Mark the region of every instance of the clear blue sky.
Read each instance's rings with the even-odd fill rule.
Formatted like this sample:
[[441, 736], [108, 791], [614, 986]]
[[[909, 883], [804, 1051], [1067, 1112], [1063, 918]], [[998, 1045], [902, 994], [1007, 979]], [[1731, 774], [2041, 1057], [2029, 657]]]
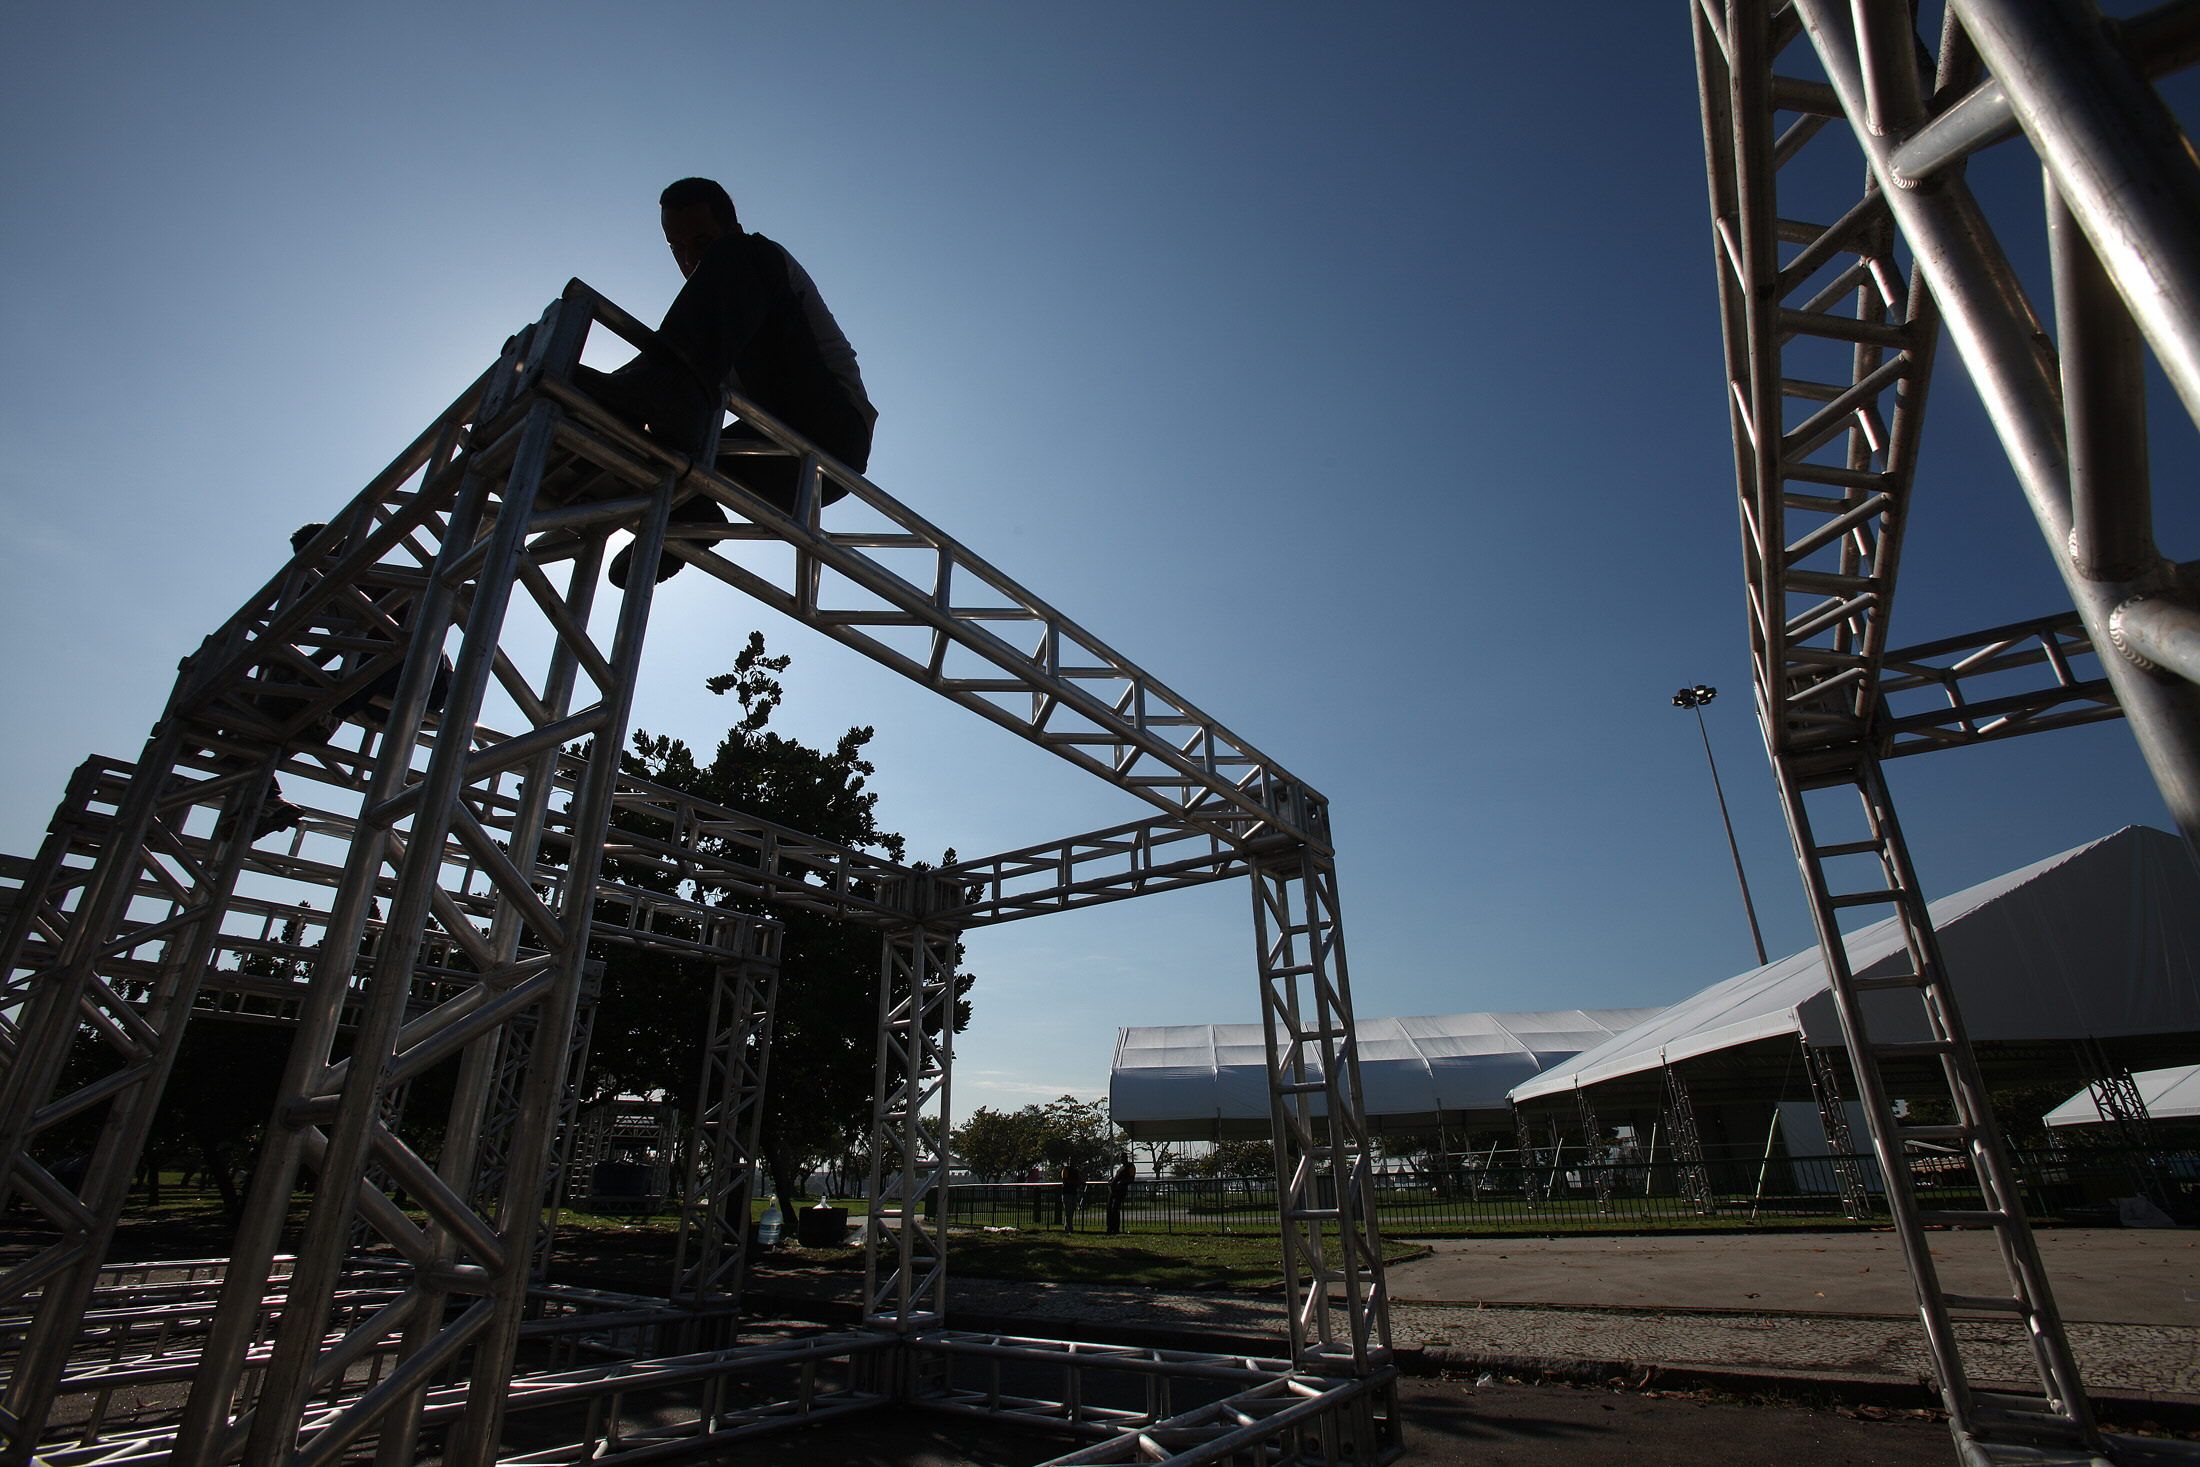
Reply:
[[[1718, 684], [1710, 723], [1771, 946], [1801, 947], [1808, 927], [1749, 702], [1727, 423], [1686, 6], [1126, 4], [9, 7], [0, 21], [0, 331], [0, 680], [0, 850], [32, 851], [70, 767], [92, 750], [134, 758], [182, 657], [280, 564], [290, 530], [350, 496], [576, 274], [653, 319], [679, 283], [655, 223], [656, 190], [690, 172], [724, 179], [746, 221], [799, 254], [856, 344], [881, 418], [871, 476], [1322, 789], [1333, 799], [1352, 969], [1361, 1014], [1663, 1003], [1749, 964], [1750, 949], [1692, 720], [1668, 705], [1678, 684]], [[700, 688], [756, 625], [795, 660], [783, 725], [814, 740], [875, 722], [882, 817], [921, 853], [994, 851], [1133, 817], [1144, 807], [692, 574], [661, 598], [637, 723], [709, 747], [730, 713]], [[1249, 898], [1236, 884], [975, 934], [976, 1016], [957, 1065], [957, 1109], [1103, 1090], [1116, 1026], [1256, 1017]], [[1936, 895], [2135, 821], [2168, 823], [2123, 728], [2115, 724], [1894, 766], [1912, 846]], [[1965, 384], [1945, 369], [1937, 387], [1896, 635], [1909, 642], [2067, 604]], [[1988, 161], [1981, 180], [2037, 211], [2022, 160]]]

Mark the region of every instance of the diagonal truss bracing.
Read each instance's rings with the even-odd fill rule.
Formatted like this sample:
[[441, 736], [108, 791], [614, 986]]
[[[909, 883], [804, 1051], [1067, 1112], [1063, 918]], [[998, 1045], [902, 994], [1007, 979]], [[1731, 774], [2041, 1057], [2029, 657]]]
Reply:
[[2122, 712], [2077, 613], [2073, 611], [1887, 652], [1879, 679], [1880, 708], [1873, 728], [1883, 758], [1995, 740], [2120, 717]]
[[1775, 751], [1861, 737], [1873, 708], [1873, 684], [1883, 654], [1937, 333], [1934, 299], [1896, 259], [1894, 221], [1878, 186], [1805, 200], [1781, 194], [1774, 184], [1823, 128], [1840, 120], [1838, 101], [1822, 83], [1772, 74], [1769, 57], [1794, 38], [1798, 23], [1791, 8], [1758, 5], [1694, 8], [1731, 417], [1741, 481], [1739, 511], [1759, 712]]
[[[140, 760], [87, 763], [37, 857], [0, 866], [6, 918], [0, 1085], [8, 1086], [6, 1176], [61, 1235], [42, 1259], [0, 1280], [31, 1312], [7, 1374], [0, 1457], [28, 1458], [57, 1383], [105, 1403], [126, 1382], [189, 1388], [179, 1421], [73, 1449], [67, 1460], [329, 1463], [370, 1451], [387, 1467], [411, 1460], [429, 1427], [450, 1461], [483, 1465], [497, 1453], [502, 1412], [565, 1398], [515, 1376], [520, 1340], [595, 1328], [650, 1337], [727, 1310], [739, 1280], [780, 932], [761, 907], [810, 912], [879, 929], [883, 956], [873, 1196], [867, 1239], [869, 1319], [891, 1329], [856, 1344], [743, 1356], [811, 1378], [810, 1358], [850, 1361], [850, 1390], [751, 1409], [728, 1396], [738, 1350], [632, 1377], [714, 1398], [700, 1436], [728, 1438], [886, 1399], [863, 1382], [915, 1390], [909, 1371], [856, 1362], [890, 1343], [897, 1363], [944, 1312], [948, 1094], [957, 941], [963, 928], [1253, 873], [1263, 898], [1263, 985], [1280, 1023], [1276, 1091], [1294, 1129], [1278, 1143], [1297, 1187], [1291, 1304], [1300, 1369], [1386, 1382], [1387, 1319], [1322, 798], [992, 567], [735, 398], [728, 405], [808, 471], [795, 516], [611, 420], [567, 383], [593, 326], [650, 350], [651, 335], [577, 281], [462, 397], [185, 664], [165, 718]], [[719, 500], [736, 522], [673, 551], [1159, 807], [1160, 815], [934, 872], [913, 870], [637, 779], [619, 766], [651, 587], [603, 589], [609, 537], [631, 533], [637, 565], [660, 555], [672, 506], [697, 493]], [[720, 978], [672, 1304], [582, 1295], [539, 1283], [542, 1248], [562, 1195], [598, 940], [713, 959]], [[177, 1296], [119, 1281], [100, 1259], [183, 1029], [194, 1010], [291, 1026], [294, 1044], [232, 1255]], [[1394, 1456], [1396, 1435], [1365, 1392], [1312, 1387], [1280, 1438], [1335, 1446], [1344, 1417], [1385, 1423], [1355, 1454]], [[103, 1112], [102, 1144], [81, 1185], [55, 1179], [39, 1136], [58, 1119]], [[52, 1059], [87, 1034], [118, 1057], [88, 1084], [64, 1080]], [[823, 483], [841, 483], [869, 523], [827, 532], [817, 506]], [[275, 1252], [300, 1181], [317, 1181], [296, 1256]], [[441, 1115], [423, 1115], [415, 1078], [446, 1064], [457, 1073]], [[169, 1343], [128, 1361], [82, 1353], [147, 1330]], [[1188, 1444], [1233, 1434], [1212, 1422], [1168, 1427]], [[614, 1413], [628, 1377], [602, 1377]]]
[[[0, 1190], [28, 1201], [53, 1227], [58, 1238], [4, 1276], [7, 1300], [39, 1291], [19, 1366], [6, 1383], [4, 1419], [39, 1421], [59, 1382], [67, 1349], [92, 1293], [152, 1116], [175, 1058], [244, 848], [240, 833], [256, 821], [272, 780], [272, 760], [241, 755], [213, 733], [195, 733], [172, 712], [148, 747], [163, 777], [132, 782], [113, 818], [128, 838], [84, 877], [83, 917], [61, 929], [48, 897], [64, 869], [66, 832], [56, 830], [32, 869], [46, 886], [22, 891], [7, 947], [16, 954], [32, 946], [32, 929], [53, 943], [52, 965], [41, 982], [10, 991], [12, 1021], [5, 1045], [6, 1075], [0, 1086]], [[107, 1122], [73, 1185], [48, 1168], [40, 1134], [62, 1121], [103, 1108]], [[90, 1077], [63, 1075], [80, 1035], [89, 1037], [96, 1055]], [[210, 849], [193, 850], [184, 837], [195, 824], [217, 830]]]
[[926, 921], [921, 912], [946, 894], [946, 883], [935, 876], [898, 883], [894, 893], [911, 915], [910, 925], [882, 934], [878, 1043], [869, 1143], [870, 1161], [867, 1195], [873, 1200], [865, 1222], [865, 1322], [907, 1332], [936, 1327], [944, 1320], [946, 1297], [946, 1194], [951, 1157], [948, 1144], [952, 1039], [956, 1005], [955, 960], [958, 938], [954, 928]]
[[1252, 876], [1284, 1257], [1285, 1290], [1294, 1355], [1306, 1369], [1346, 1367], [1358, 1372], [1387, 1362], [1391, 1348], [1374, 1190], [1374, 1151], [1364, 1118], [1360, 1072], [1334, 867], [1311, 849], [1257, 862]]
[[937, 916], [965, 927], [977, 927], [1241, 876], [1259, 851], [1290, 851], [1289, 841], [1274, 839], [1248, 847], [1224, 840], [1210, 829], [1182, 817], [1161, 816], [943, 867], [940, 874], [953, 884], [952, 904]]
[[[2027, 1451], [2102, 1451], [1880, 771], [1880, 760], [2125, 715], [2185, 837], [2200, 846], [2200, 661], [2192, 575], [2154, 547], [2142, 364], [2149, 349], [2190, 413], [2200, 421], [2200, 166], [2148, 77], [2194, 60], [2200, 8], [2178, 3], [2114, 24], [2072, 0], [1946, 0], [1935, 47], [1904, 0], [1701, 0], [1693, 7], [1758, 706], [1855, 1072], [1957, 1439], [1968, 1460], [2031, 1460]], [[1945, 321], [2075, 607], [2072, 612], [1889, 651], [1887, 634], [1935, 340]], [[2021, 134], [2041, 161], [2053, 310], [2036, 311], [1964, 173], [1971, 154]], [[1983, 1314], [2017, 1321], [2033, 1349], [2038, 1390], [1997, 1397], [1971, 1384], [1956, 1322]], [[1964, 1297], [1939, 1287], [1927, 1222], [1991, 1230], [2004, 1266], [2007, 1291]], [[1947, 1145], [1966, 1158], [1982, 1203], [1938, 1217], [1922, 1214], [1908, 1186], [1911, 1145]], [[1907, 971], [1862, 981], [1846, 971], [1842, 924], [1877, 911], [1899, 917], [1911, 948]], [[1936, 1060], [1954, 1120], [1936, 1125], [1899, 1124], [1879, 1075], [1882, 1060]], [[1887, 1043], [1867, 1023], [1866, 991], [1880, 1004], [1915, 1007], [1927, 1041]]]
[[715, 968], [698, 1097], [675, 1257], [673, 1298], [698, 1304], [738, 1298], [748, 1255], [750, 1198], [760, 1156], [758, 1146], [779, 974], [775, 950], [745, 962], [721, 962]]
[[[729, 406], [769, 440], [764, 451], [796, 457], [804, 472], [794, 515], [785, 514], [725, 477], [683, 460], [690, 488], [729, 509], [735, 522], [701, 540], [685, 535], [671, 545], [672, 554], [1144, 800], [1239, 843], [1273, 832], [1318, 844], [1300, 817], [1306, 789], [1266, 755], [938, 528], [736, 395]], [[869, 524], [849, 530], [827, 529], [821, 517], [828, 486], [847, 492], [837, 517], [861, 505]], [[543, 389], [583, 421], [608, 422], [592, 401], [566, 383], [550, 380]], [[791, 556], [743, 558], [741, 547], [758, 542], [791, 547]], [[567, 296], [587, 299], [610, 320], [619, 313], [575, 282]]]

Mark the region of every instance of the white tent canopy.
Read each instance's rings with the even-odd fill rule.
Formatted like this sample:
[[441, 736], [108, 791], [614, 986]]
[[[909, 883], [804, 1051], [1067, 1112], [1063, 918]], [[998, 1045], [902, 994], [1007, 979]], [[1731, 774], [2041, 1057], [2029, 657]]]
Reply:
[[[2132, 1077], [2150, 1117], [2156, 1120], [2200, 1120], [2200, 1065], [2188, 1065], [2137, 1072]], [[2046, 1114], [2044, 1121], [2050, 1126], [2093, 1125], [2106, 1123], [2089, 1090], [2081, 1090]]]
[[[1931, 915], [1973, 1042], [2024, 1042], [2200, 1032], [2200, 875], [2181, 839], [2149, 827], [2133, 826], [1931, 903]], [[1814, 1046], [1842, 1043], [1824, 963], [1816, 946], [1701, 990], [1628, 1031], [1518, 1085], [1511, 1098], [1522, 1103], [1764, 1039], [1801, 1034]], [[1845, 944], [1853, 971], [1861, 977], [1898, 971], [1908, 961], [1898, 920], [1890, 918], [1847, 935]], [[1929, 1039], [1914, 997], [1885, 992], [1865, 995], [1866, 1014], [1875, 1039]]]
[[[1391, 1130], [1434, 1125], [1463, 1111], [1504, 1112], [1508, 1091], [1520, 1081], [1657, 1013], [1650, 1008], [1511, 1013], [1475, 1013], [1366, 1020], [1357, 1023], [1364, 1107], [1372, 1127]], [[1258, 1024], [1132, 1028], [1120, 1029], [1110, 1084], [1110, 1116], [1139, 1140], [1203, 1139], [1266, 1134], [1270, 1119], [1264, 1036]]]

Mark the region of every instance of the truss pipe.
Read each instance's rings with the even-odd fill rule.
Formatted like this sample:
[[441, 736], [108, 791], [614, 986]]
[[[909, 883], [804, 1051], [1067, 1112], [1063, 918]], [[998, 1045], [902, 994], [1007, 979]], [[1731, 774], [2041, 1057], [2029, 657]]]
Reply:
[[1895, 178], [1905, 186], [1917, 186], [1943, 168], [1962, 161], [1972, 153], [2014, 134], [2017, 130], [2006, 93], [1998, 81], [1989, 79], [1960, 101], [1938, 115], [1897, 148], [1893, 156]]
[[[1896, 178], [1906, 187], [1920, 184], [1934, 173], [2019, 132], [2009, 96], [1999, 82], [1989, 77], [1960, 101], [1940, 113], [1897, 148], [1894, 157]], [[2185, 0], [2172, 0], [2156, 9], [2118, 23], [2125, 52], [2145, 76], [2158, 77], [2200, 62], [2200, 10]]]
[[2108, 36], [2101, 22], [2086, 17], [2072, 5], [2023, 0], [1954, 0], [1954, 10], [1993, 74], [2007, 90], [2016, 118], [2036, 148], [2190, 413], [2200, 420], [2200, 173], [2173, 117]]
[[2200, 683], [2200, 609], [2165, 597], [2136, 599], [2118, 607], [2110, 618], [2110, 636], [2117, 650], [2144, 666], [2161, 668], [2191, 682]]
[[2050, 176], [2044, 186], [2056, 303], [2058, 348], [2069, 445], [2072, 510], [2069, 556], [2078, 572], [2091, 579], [2130, 580], [2156, 570], [2161, 559], [2153, 538], [2142, 355], [2139, 332]]
[[[2069, 563], [2071, 504], [2061, 396], [2045, 334], [1962, 179], [1949, 177], [1930, 190], [1901, 189], [1894, 178], [1891, 141], [1870, 136], [1852, 120], [1871, 169], [1943, 312], [1949, 334], [1966, 364], [2086, 629], [2097, 647], [2110, 640], [2109, 619], [2123, 601], [2160, 590], [2160, 585], [2088, 580]], [[2124, 658], [2103, 658], [2104, 667], [2169, 810], [2196, 853], [2200, 853], [2200, 686], [2147, 673]], [[1856, 52], [1841, 10], [1827, 0], [1796, 0], [1810, 38], [1852, 119], [1865, 116]], [[2199, 229], [2186, 246], [2200, 250]]]

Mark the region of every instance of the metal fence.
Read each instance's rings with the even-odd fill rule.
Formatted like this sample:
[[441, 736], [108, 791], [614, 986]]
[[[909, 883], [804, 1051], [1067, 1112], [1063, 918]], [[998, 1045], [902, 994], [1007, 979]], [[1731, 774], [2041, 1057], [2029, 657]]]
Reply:
[[[1382, 1174], [1377, 1180], [1377, 1214], [1387, 1232], [1566, 1232], [1865, 1224], [1887, 1221], [1881, 1178], [1873, 1157], [1707, 1156], [1708, 1197], [1692, 1197], [1685, 1168], [1673, 1161], [1593, 1163], [1537, 1155], [1524, 1167], [1517, 1152], [1450, 1157], [1444, 1166]], [[2200, 1220], [2200, 1151], [2085, 1150], [2015, 1152], [2028, 1210], [2036, 1221], [2060, 1223], [2115, 1222], [2119, 1199], [2137, 1194], [2161, 1198], [2182, 1221]], [[1173, 1178], [1136, 1180], [1122, 1204], [1120, 1223], [1124, 1231], [1197, 1234], [1277, 1231], [1275, 1182], [1265, 1178]], [[1020, 1229], [1064, 1228], [1064, 1190], [1055, 1183], [956, 1182], [947, 1195], [952, 1224]], [[1964, 1158], [1937, 1154], [1912, 1157], [1911, 1175], [1922, 1201], [1955, 1207], [1978, 1196]], [[1088, 1183], [1071, 1223], [1078, 1230], [1101, 1230], [1107, 1222], [1108, 1188]], [[1838, 1168], [1845, 1163], [1857, 1167], [1871, 1205], [1867, 1217], [1845, 1217]]]

